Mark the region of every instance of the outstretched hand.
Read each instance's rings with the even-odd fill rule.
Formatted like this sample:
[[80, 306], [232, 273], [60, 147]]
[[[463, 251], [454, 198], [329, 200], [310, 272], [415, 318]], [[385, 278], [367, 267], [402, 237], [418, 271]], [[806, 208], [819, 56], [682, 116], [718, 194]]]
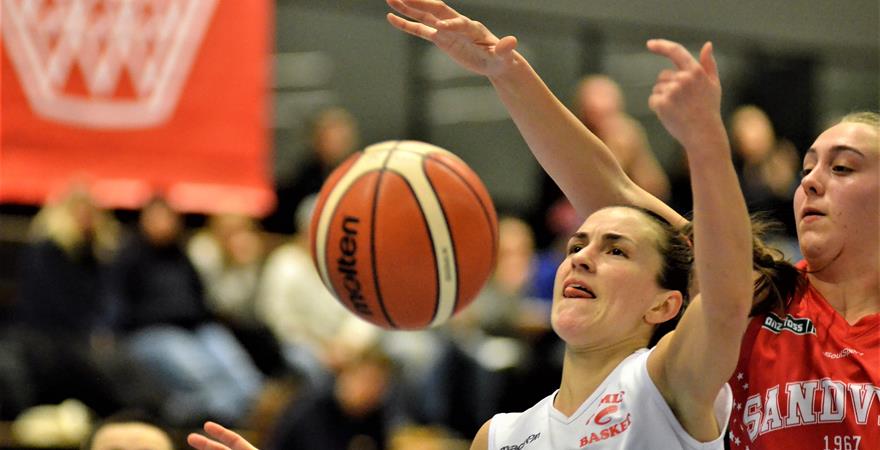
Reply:
[[216, 423], [208, 421], [204, 425], [204, 430], [211, 437], [208, 437], [195, 433], [188, 434], [187, 441], [190, 446], [198, 450], [259, 450], [240, 435]]
[[667, 57], [677, 68], [660, 71], [649, 100], [649, 106], [656, 114], [668, 132], [688, 150], [703, 148], [707, 139], [719, 137], [718, 131], [726, 139], [720, 112], [721, 100], [721, 87], [711, 42], [707, 42], [702, 46], [699, 62], [679, 43], [662, 39], [652, 39], [647, 42], [647, 47], [652, 53]]
[[456, 11], [440, 0], [386, 0], [388, 5], [401, 15], [410, 18], [408, 20], [392, 13], [387, 14], [388, 21], [395, 27], [407, 33], [432, 42], [462, 66], [476, 73], [487, 76], [499, 75], [512, 64], [517, 41], [515, 37], [509, 36], [499, 39], [480, 22], [472, 20]]

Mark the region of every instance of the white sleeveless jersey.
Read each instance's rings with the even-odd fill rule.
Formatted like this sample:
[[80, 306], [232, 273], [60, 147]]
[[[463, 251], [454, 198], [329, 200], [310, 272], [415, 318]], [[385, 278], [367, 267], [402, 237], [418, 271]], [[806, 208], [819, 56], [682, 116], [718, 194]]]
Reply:
[[556, 391], [525, 412], [494, 415], [489, 428], [489, 450], [633, 449], [653, 449], [664, 450], [687, 449], [711, 450], [724, 448], [723, 437], [731, 409], [733, 394], [726, 383], [715, 400], [715, 417], [722, 432], [716, 440], [704, 443], [697, 441], [684, 430], [648, 374], [646, 362], [651, 351], [640, 349], [622, 361], [573, 415], [567, 417], [553, 407]]

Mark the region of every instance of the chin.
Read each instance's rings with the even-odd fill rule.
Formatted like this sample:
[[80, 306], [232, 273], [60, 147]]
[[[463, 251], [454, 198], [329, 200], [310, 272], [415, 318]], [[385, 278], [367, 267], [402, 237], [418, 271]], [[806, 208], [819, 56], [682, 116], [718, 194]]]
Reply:
[[807, 261], [810, 271], [818, 271], [825, 268], [840, 252], [841, 249], [829, 246], [827, 242], [806, 240], [801, 243], [800, 248], [803, 258]]
[[585, 326], [585, 321], [582, 315], [573, 314], [569, 311], [564, 311], [560, 312], [556, 311], [551, 315], [551, 326], [555, 333], [564, 341], [569, 342], [578, 339], [578, 336], [583, 333]]
[[553, 325], [553, 329], [557, 336], [564, 342], [568, 345], [573, 345], [577, 342], [583, 341], [582, 332], [576, 328], [572, 328], [560, 327]]

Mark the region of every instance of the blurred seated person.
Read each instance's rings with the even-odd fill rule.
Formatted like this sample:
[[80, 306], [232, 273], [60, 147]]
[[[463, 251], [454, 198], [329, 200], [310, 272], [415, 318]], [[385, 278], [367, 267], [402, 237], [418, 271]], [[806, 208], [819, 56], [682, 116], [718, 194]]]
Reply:
[[375, 340], [379, 329], [355, 317], [333, 297], [324, 285], [309, 253], [309, 224], [317, 196], [313, 195], [306, 198], [297, 209], [295, 220], [299, 230], [290, 241], [278, 247], [269, 255], [261, 278], [257, 306], [258, 314], [268, 325], [280, 342], [287, 362], [298, 374], [305, 383], [315, 386], [329, 383], [339, 363]]
[[[591, 74], [583, 76], [575, 88], [571, 110], [593, 133], [607, 145], [628, 177], [639, 186], [661, 200], [668, 201], [671, 196], [670, 179], [652, 149], [643, 125], [626, 111], [624, 96], [619, 84], [607, 75]], [[549, 298], [557, 263], [562, 258], [564, 246], [572, 231], [576, 230], [585, 218], [577, 215], [569, 201], [562, 193], [550, 176], [542, 171], [541, 182], [540, 207], [534, 211], [530, 221], [536, 233], [538, 251], [545, 253], [539, 256], [542, 261], [538, 276], [542, 292], [539, 296]]]
[[[471, 444], [467, 441], [453, 439], [446, 430], [438, 427], [428, 426], [406, 426], [394, 430], [389, 442], [386, 448], [390, 450], [467, 450]], [[241, 435], [214, 422], [206, 422], [203, 428], [206, 435], [191, 432], [187, 438], [188, 445], [197, 450], [258, 450], [255, 446]], [[349, 450], [363, 450], [364, 447], [350, 447]], [[369, 450], [371, 442], [366, 442], [365, 447]]]
[[643, 126], [625, 111], [624, 97], [617, 82], [605, 75], [594, 74], [583, 77], [576, 89], [574, 111], [577, 117], [598, 137], [609, 147], [628, 176], [638, 185], [658, 198], [666, 200], [669, 196], [669, 182], [666, 174], [654, 155], [649, 143]]
[[528, 407], [557, 386], [562, 361], [551, 361], [562, 353], [552, 351], [558, 344], [549, 326], [549, 303], [533, 297], [532, 292], [536, 266], [534, 236], [531, 227], [522, 219], [511, 216], [501, 216], [498, 223], [499, 236], [496, 265], [490, 278], [474, 302], [449, 321], [440, 331], [446, 332], [446, 339], [439, 339], [431, 347], [443, 349], [409, 395], [415, 405], [417, 417], [426, 423], [440, 424], [464, 437], [470, 436], [489, 417], [499, 411], [529, 402]]
[[205, 303], [203, 286], [195, 269], [185, 253], [182, 244], [183, 227], [181, 217], [162, 199], [157, 197], [148, 202], [141, 211], [138, 230], [120, 250], [114, 269], [111, 294], [119, 309], [117, 325], [126, 334], [127, 348], [132, 358], [168, 392], [159, 408], [163, 419], [173, 426], [186, 426], [212, 417], [234, 425], [247, 414], [262, 386], [262, 376], [246, 352], [228, 329], [216, 322]]
[[10, 342], [2, 344], [8, 352], [18, 349], [27, 379], [25, 384], [6, 388], [14, 390], [21, 401], [33, 404], [56, 404], [68, 398], [78, 398], [99, 414], [109, 414], [119, 407], [122, 401], [113, 378], [114, 355], [110, 330], [110, 310], [102, 295], [101, 287], [108, 263], [116, 251], [119, 227], [110, 214], [97, 207], [84, 186], [75, 185], [60, 198], [45, 205], [32, 221], [28, 243], [22, 252], [18, 267], [19, 284], [18, 295], [14, 305]]
[[392, 431], [399, 423], [399, 411], [395, 406], [392, 390], [394, 362], [377, 346], [373, 346], [343, 362], [331, 387], [306, 390], [293, 401], [276, 422], [276, 427], [270, 436], [264, 450], [305, 449], [339, 450], [358, 449], [385, 449]]
[[265, 260], [265, 244], [257, 221], [245, 215], [232, 213], [214, 214], [208, 218], [208, 224], [189, 239], [186, 250], [201, 279], [208, 309], [225, 325], [231, 330], [263, 373], [267, 375], [281, 375], [285, 366], [278, 341], [263, 321], [257, 317], [255, 306], [260, 276]]
[[321, 110], [308, 121], [306, 131], [308, 142], [305, 158], [299, 163], [293, 176], [279, 182], [276, 187], [277, 201], [276, 209], [265, 221], [267, 231], [289, 234], [303, 229], [297, 229], [293, 219], [296, 210], [302, 200], [308, 196], [319, 192], [323, 183], [338, 164], [358, 148], [359, 142], [359, 134], [357, 121], [346, 109], [338, 107], [330, 107]]
[[732, 114], [730, 120], [730, 136], [737, 170], [745, 198], [751, 212], [765, 211], [775, 221], [784, 225], [784, 235], [794, 238], [795, 234], [794, 215], [790, 199], [799, 180], [800, 159], [792, 143], [783, 139], [777, 139], [772, 122], [764, 111], [753, 105], [745, 105], [737, 108]]
[[456, 439], [451, 436], [448, 430], [441, 427], [433, 426], [408, 426], [397, 429], [395, 429], [388, 445], [388, 450], [466, 450], [471, 447], [469, 441], [462, 439]]
[[527, 333], [549, 329], [549, 303], [535, 303], [533, 279], [536, 268], [536, 252], [534, 234], [529, 224], [520, 218], [512, 216], [504, 216], [499, 219], [498, 226], [499, 238], [496, 265], [490, 278], [472, 305], [460, 314], [456, 324], [466, 320], [476, 320], [480, 329], [489, 334], [503, 336], [518, 336]]

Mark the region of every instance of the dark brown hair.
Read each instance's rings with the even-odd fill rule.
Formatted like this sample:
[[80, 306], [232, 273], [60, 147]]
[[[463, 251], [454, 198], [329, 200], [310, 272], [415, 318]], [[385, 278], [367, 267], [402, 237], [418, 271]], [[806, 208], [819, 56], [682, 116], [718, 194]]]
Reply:
[[693, 256], [693, 250], [688, 236], [674, 226], [664, 218], [651, 210], [639, 207], [625, 206], [640, 211], [645, 215], [662, 231], [658, 245], [658, 250], [662, 259], [660, 271], [657, 276], [657, 282], [662, 288], [679, 291], [682, 295], [682, 305], [677, 315], [673, 318], [657, 325], [648, 343], [648, 347], [653, 347], [664, 336], [676, 327], [690, 301], [689, 288], [692, 274]]
[[753, 215], [752, 219], [753, 241], [753, 269], [758, 275], [754, 283], [753, 305], [750, 312], [750, 317], [761, 315], [771, 312], [784, 313], [795, 294], [806, 287], [806, 280], [802, 272], [789, 261], [785, 259], [781, 251], [766, 244], [762, 239], [770, 232], [780, 228], [779, 224], [769, 221], [762, 215]]
[[[785, 258], [781, 251], [766, 244], [763, 239], [771, 232], [779, 229], [781, 225], [768, 219], [762, 214], [752, 214], [751, 225], [753, 237], [753, 269], [757, 274], [754, 284], [753, 304], [750, 313], [750, 318], [770, 312], [784, 313], [795, 294], [806, 287], [806, 283], [802, 271]], [[675, 328], [691, 300], [690, 291], [693, 273], [693, 227], [691, 221], [679, 231], [660, 215], [648, 209], [630, 206], [646, 215], [663, 231], [658, 249], [662, 258], [662, 265], [657, 278], [658, 284], [665, 289], [681, 291], [683, 301], [682, 306], [677, 316], [657, 326], [649, 341], [648, 347], [653, 347], [662, 337]]]
[[[753, 271], [758, 274], [754, 282], [753, 303], [749, 316], [752, 317], [765, 314], [769, 312], [783, 313], [795, 294], [806, 285], [802, 272], [786, 259], [781, 251], [766, 244], [764, 239], [769, 233], [782, 229], [780, 224], [767, 218], [766, 214], [758, 213], [751, 215], [751, 225], [753, 240]], [[693, 225], [689, 222], [682, 231], [689, 237], [693, 237]]]

